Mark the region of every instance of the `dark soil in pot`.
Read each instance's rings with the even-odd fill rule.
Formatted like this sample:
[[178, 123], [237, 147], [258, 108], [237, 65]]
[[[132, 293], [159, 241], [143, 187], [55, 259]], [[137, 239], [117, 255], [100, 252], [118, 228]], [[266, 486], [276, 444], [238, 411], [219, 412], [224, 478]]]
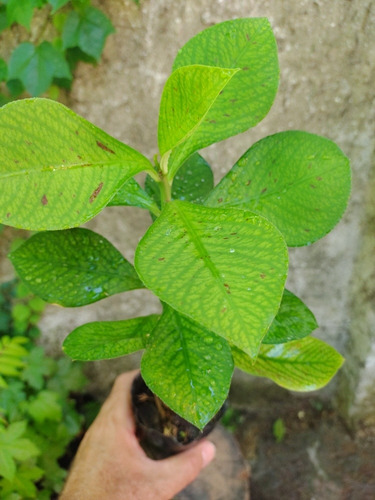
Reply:
[[132, 390], [132, 402], [137, 432], [137, 436], [142, 447], [148, 456], [156, 460], [166, 458], [185, 450], [196, 443], [211, 432], [225, 411], [225, 403], [223, 406], [211, 421], [206, 425], [202, 431], [178, 415], [164, 404], [146, 385], [140, 373], [133, 381]]

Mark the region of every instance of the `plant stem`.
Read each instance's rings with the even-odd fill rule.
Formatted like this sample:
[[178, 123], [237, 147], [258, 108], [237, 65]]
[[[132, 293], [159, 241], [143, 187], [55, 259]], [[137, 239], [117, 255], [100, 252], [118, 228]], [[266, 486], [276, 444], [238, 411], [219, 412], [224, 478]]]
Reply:
[[161, 171], [160, 193], [161, 191], [161, 201], [162, 207], [167, 203], [171, 201], [171, 187], [172, 183], [168, 180], [167, 175], [164, 175]]

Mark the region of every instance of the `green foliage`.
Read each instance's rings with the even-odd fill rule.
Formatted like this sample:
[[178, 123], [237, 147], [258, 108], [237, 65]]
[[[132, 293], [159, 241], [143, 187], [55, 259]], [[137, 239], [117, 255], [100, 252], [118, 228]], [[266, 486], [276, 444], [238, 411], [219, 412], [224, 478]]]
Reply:
[[74, 401], [70, 396], [71, 392], [81, 392], [86, 382], [79, 364], [72, 364], [67, 357], [55, 360], [46, 356], [43, 348], [35, 345], [33, 341], [40, 331], [29, 321], [33, 318], [37, 322], [46, 302], [30, 294], [24, 285], [11, 282], [0, 285], [0, 311], [3, 319], [0, 330], [0, 371], [3, 382], [0, 386], [0, 498], [8, 499], [51, 498], [61, 490], [67, 471], [59, 465], [59, 459], [64, 455], [69, 444], [82, 429], [83, 417], [76, 411]]
[[[349, 196], [350, 172], [348, 160], [331, 140], [303, 132], [283, 132], [263, 139], [246, 151], [215, 189], [211, 168], [197, 150], [254, 127], [267, 113], [275, 97], [279, 76], [276, 43], [267, 19], [236, 19], [213, 26], [194, 37], [179, 51], [161, 97], [158, 131], [159, 154], [153, 166], [145, 157], [98, 129], [63, 106], [44, 99], [26, 100], [8, 105], [0, 111], [0, 180], [5, 190], [0, 202], [0, 222], [18, 227], [55, 231], [37, 234], [12, 253], [11, 258], [25, 282], [46, 300], [70, 306], [76, 306], [143, 285], [159, 297], [164, 309], [160, 317], [152, 316], [102, 323], [91, 323], [77, 328], [64, 342], [64, 350], [74, 358], [88, 360], [115, 357], [144, 348], [141, 370], [147, 384], [166, 404], [202, 429], [227, 397], [234, 364], [253, 375], [266, 377], [292, 390], [313, 390], [326, 385], [344, 361], [333, 348], [309, 335], [318, 326], [312, 313], [297, 297], [284, 289], [288, 266], [287, 246], [308, 245], [329, 232], [340, 219]], [[154, 222], [140, 241], [135, 253], [134, 268], [102, 237], [84, 229], [70, 229], [95, 217], [106, 205], [139, 207], [150, 211]], [[89, 7], [81, 5], [70, 17], [63, 39], [65, 49], [82, 51], [96, 26]], [[46, 388], [40, 388], [41, 394], [28, 414], [57, 418], [54, 400]], [[143, 170], [147, 174], [144, 188], [132, 177]], [[76, 34], [90, 20], [85, 39]], [[17, 313], [21, 324], [27, 314], [20, 307]], [[42, 373], [35, 373], [31, 380], [38, 386]], [[89, 57], [96, 57], [98, 48], [93, 44]], [[62, 27], [67, 18], [59, 18], [57, 24]]]
[[[6, 81], [7, 90], [0, 94], [1, 100], [0, 105], [19, 96], [25, 91], [32, 96], [39, 96], [49, 91], [49, 96], [58, 98], [57, 86], [63, 88], [70, 88], [73, 78], [72, 72], [79, 61], [95, 63], [100, 59], [106, 39], [114, 30], [112, 23], [100, 10], [90, 5], [90, 0], [85, 1], [55, 0], [2, 0], [0, 4], [0, 31], [9, 29], [18, 24], [30, 31], [36, 9], [42, 10], [41, 16], [45, 16], [45, 22], [41, 24], [40, 32], [35, 44], [30, 42], [21, 42], [13, 51], [8, 62], [0, 58], [0, 81]], [[42, 40], [47, 26], [54, 27], [53, 38]]]

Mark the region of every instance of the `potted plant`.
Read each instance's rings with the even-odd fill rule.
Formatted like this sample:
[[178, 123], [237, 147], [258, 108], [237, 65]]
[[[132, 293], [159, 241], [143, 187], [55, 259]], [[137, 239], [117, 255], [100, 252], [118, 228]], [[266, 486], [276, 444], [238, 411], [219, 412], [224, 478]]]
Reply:
[[[164, 417], [171, 411], [162, 408], [162, 402], [201, 432], [223, 405], [226, 398], [235, 366], [253, 375], [267, 377], [286, 388], [299, 391], [317, 390], [331, 379], [344, 360], [331, 346], [309, 335], [317, 326], [314, 316], [300, 299], [284, 288], [289, 264], [287, 247], [308, 245], [327, 234], [337, 223], [345, 210], [350, 190], [349, 160], [331, 140], [302, 131], [288, 131], [271, 135], [251, 146], [215, 188], [211, 169], [198, 150], [253, 127], [268, 113], [277, 92], [279, 73], [276, 43], [269, 22], [263, 18], [229, 20], [202, 31], [179, 50], [162, 94], [158, 127], [159, 152], [153, 163], [137, 151], [115, 139], [60, 104], [46, 99], [28, 99], [8, 104], [0, 110], [0, 177], [1, 181], [0, 222], [38, 232], [9, 256], [20, 276], [33, 292], [47, 301], [67, 307], [83, 306], [114, 294], [138, 288], [149, 288], [162, 302], [162, 313], [118, 321], [88, 323], [77, 328], [66, 339], [62, 348], [74, 359], [91, 360], [113, 358], [144, 349], [140, 373], [150, 393], [143, 392], [143, 401], [154, 398]], [[80, 226], [109, 206], [131, 205], [150, 211], [153, 221], [137, 248], [133, 267], [104, 237]], [[143, 189], [133, 177], [141, 171], [148, 175]], [[169, 430], [180, 442], [185, 440], [187, 432]]]

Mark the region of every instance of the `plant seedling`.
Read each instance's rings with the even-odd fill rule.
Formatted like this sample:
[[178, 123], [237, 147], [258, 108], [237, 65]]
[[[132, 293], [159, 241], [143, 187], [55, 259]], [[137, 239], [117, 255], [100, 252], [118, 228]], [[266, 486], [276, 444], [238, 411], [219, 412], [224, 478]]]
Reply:
[[[72, 359], [91, 360], [113, 358], [144, 349], [140, 370], [148, 387], [169, 407], [201, 430], [221, 407], [226, 399], [235, 365], [253, 375], [270, 378], [283, 387], [298, 391], [316, 390], [329, 382], [344, 360], [331, 346], [309, 335], [318, 326], [313, 315], [300, 299], [284, 288], [288, 269], [288, 247], [308, 245], [327, 234], [337, 223], [345, 210], [350, 190], [349, 160], [331, 140], [302, 131], [286, 131], [269, 136], [251, 146], [215, 188], [211, 168], [197, 151], [255, 126], [268, 113], [277, 92], [279, 73], [276, 42], [268, 20], [260, 18], [225, 21], [196, 35], [179, 50], [161, 97], [158, 131], [159, 156], [154, 165], [139, 152], [118, 141], [59, 103], [44, 99], [29, 99], [8, 104], [0, 110], [0, 177], [1, 181], [0, 222], [38, 232], [9, 256], [18, 273], [33, 292], [47, 301], [69, 307], [84, 306], [114, 294], [138, 288], [148, 288], [162, 301], [162, 313], [119, 321], [95, 322], [80, 326], [67, 337], [62, 348]], [[131, 205], [151, 211], [153, 221], [136, 249], [134, 267], [104, 237], [80, 226], [109, 206]], [[147, 174], [144, 189], [133, 179], [140, 171]]]

